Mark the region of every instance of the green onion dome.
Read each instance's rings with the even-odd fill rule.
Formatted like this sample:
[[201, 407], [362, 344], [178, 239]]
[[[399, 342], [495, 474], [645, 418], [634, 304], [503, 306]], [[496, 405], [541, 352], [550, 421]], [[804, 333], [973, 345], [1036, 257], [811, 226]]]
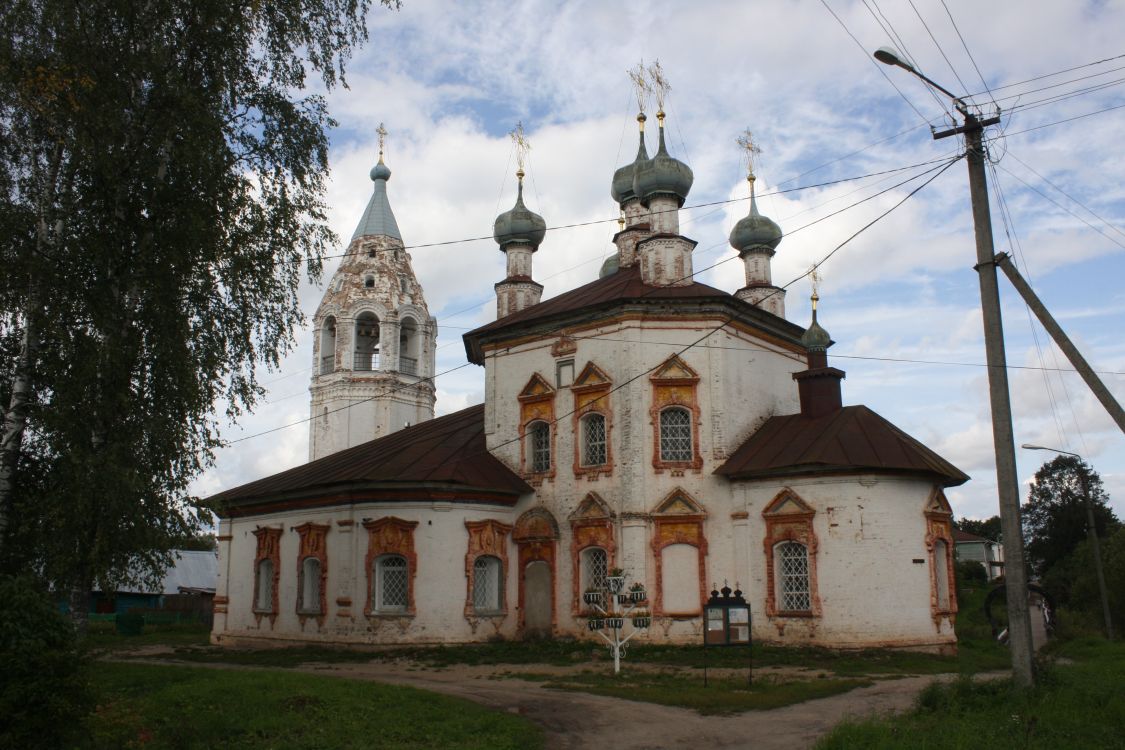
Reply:
[[751, 188], [751, 198], [749, 214], [738, 222], [733, 228], [730, 234], [729, 239], [731, 246], [741, 253], [756, 247], [763, 247], [774, 250], [780, 242], [783, 236], [782, 230], [773, 220], [760, 214], [757, 207], [754, 191], [754, 177], [752, 173], [748, 178]]
[[674, 195], [678, 200], [679, 206], [683, 205], [692, 186], [694, 178], [692, 171], [686, 164], [670, 156], [666, 148], [663, 121], [663, 112], [657, 114], [660, 122], [659, 135], [659, 148], [657, 154], [651, 159], [636, 166], [633, 184], [633, 192], [646, 206], [653, 197], [660, 195]]
[[523, 202], [523, 190], [522, 179], [524, 175], [521, 169], [517, 174], [519, 181], [517, 200], [513, 208], [497, 217], [494, 224], [494, 238], [502, 249], [511, 244], [529, 244], [536, 248], [545, 238], [546, 226], [544, 218], [528, 209]]

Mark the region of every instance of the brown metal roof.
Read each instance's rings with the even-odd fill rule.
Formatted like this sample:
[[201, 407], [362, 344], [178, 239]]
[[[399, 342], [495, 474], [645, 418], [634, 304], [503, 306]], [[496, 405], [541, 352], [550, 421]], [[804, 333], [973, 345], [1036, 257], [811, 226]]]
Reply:
[[332, 454], [306, 464], [217, 494], [206, 501], [222, 515], [225, 508], [268, 501], [346, 492], [354, 496], [394, 487], [396, 492], [423, 489], [506, 496], [513, 504], [518, 496], [533, 491], [522, 479], [487, 451], [483, 427], [484, 405], [477, 405]]
[[847, 406], [814, 418], [800, 414], [772, 417], [734, 452], [715, 473], [734, 479], [764, 478], [796, 474], [880, 472], [936, 476], [946, 486], [960, 485], [968, 480], [968, 476], [925, 446], [865, 406]]
[[954, 528], [953, 531], [953, 535], [955, 543], [966, 542], [991, 542], [993, 541], [984, 537], [964, 531], [960, 529]]
[[658, 303], [688, 300], [699, 301], [710, 300], [732, 306], [740, 317], [751, 321], [757, 326], [798, 345], [804, 328], [755, 307], [720, 289], [696, 282], [681, 286], [651, 286], [642, 281], [639, 265], [633, 265], [545, 301], [528, 307], [464, 334], [465, 345], [469, 360], [477, 364], [483, 364], [482, 340], [512, 329], [521, 329], [554, 321], [566, 325], [573, 324], [574, 315], [580, 313], [585, 318], [596, 319], [598, 313], [623, 304], [643, 302]]

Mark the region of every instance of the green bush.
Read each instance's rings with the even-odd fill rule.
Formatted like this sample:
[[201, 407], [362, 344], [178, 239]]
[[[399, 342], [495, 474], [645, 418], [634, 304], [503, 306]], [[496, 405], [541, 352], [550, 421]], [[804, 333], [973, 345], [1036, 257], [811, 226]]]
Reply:
[[47, 592], [30, 576], [1, 576], [0, 581], [0, 718], [0, 747], [63, 747], [80, 731], [81, 721], [92, 705], [91, 694], [72, 626], [53, 604]]
[[962, 560], [955, 563], [955, 573], [956, 581], [959, 587], [963, 585], [972, 586], [982, 586], [986, 585], [988, 581], [986, 572], [983, 566], [980, 562], [969, 560]]
[[[1087, 541], [1082, 541], [1071, 553], [1046, 571], [1043, 577], [1043, 585], [1059, 605], [1078, 616], [1079, 621], [1103, 622], [1100, 594], [1097, 582], [1091, 549]], [[1101, 555], [1111, 614], [1114, 622], [1125, 622], [1125, 527], [1100, 540]]]

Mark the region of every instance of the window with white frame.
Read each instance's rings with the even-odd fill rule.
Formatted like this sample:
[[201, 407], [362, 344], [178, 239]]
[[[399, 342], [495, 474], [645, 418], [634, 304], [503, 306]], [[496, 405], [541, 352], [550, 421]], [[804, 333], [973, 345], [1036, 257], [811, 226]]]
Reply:
[[584, 550], [581, 554], [581, 567], [582, 585], [584, 590], [594, 589], [601, 591], [604, 587], [608, 569], [608, 557], [606, 549], [591, 547]]
[[660, 414], [660, 457], [663, 462], [692, 461], [692, 436], [691, 415], [688, 409], [677, 407], [671, 407], [663, 410]]
[[581, 420], [582, 430], [582, 460], [581, 465], [585, 467], [596, 466], [601, 466], [607, 463], [607, 442], [606, 419], [604, 415], [596, 413], [585, 415]]
[[301, 580], [299, 585], [300, 599], [298, 607], [299, 612], [305, 614], [321, 614], [321, 563], [318, 558], [309, 556], [302, 561], [300, 571]]
[[376, 559], [375, 566], [374, 585], [375, 589], [373, 599], [375, 611], [384, 613], [405, 612], [409, 606], [408, 595], [408, 562], [402, 555], [385, 555]]
[[480, 556], [474, 561], [473, 572], [473, 602], [474, 610], [479, 614], [490, 614], [500, 612], [503, 608], [503, 597], [502, 564], [499, 558], [492, 556]]
[[809, 582], [809, 564], [807, 547], [799, 542], [787, 541], [779, 544], [775, 547], [775, 561], [777, 581], [777, 587], [780, 593], [780, 610], [790, 612], [802, 612], [811, 610], [811, 602]]
[[528, 463], [532, 472], [548, 472], [551, 467], [551, 444], [550, 425], [544, 421], [531, 422], [528, 428]]
[[256, 587], [254, 609], [258, 611], [269, 612], [273, 610], [273, 600], [274, 568], [273, 561], [269, 559], [262, 559], [257, 563], [256, 574]]

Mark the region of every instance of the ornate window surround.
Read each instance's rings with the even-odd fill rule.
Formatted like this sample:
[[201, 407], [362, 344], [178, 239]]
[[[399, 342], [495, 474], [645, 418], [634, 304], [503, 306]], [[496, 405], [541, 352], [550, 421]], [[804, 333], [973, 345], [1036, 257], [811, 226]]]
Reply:
[[[519, 431], [520, 443], [520, 474], [533, 486], [539, 486], [544, 479], [553, 479], [556, 473], [557, 458], [556, 443], [555, 397], [556, 391], [545, 378], [538, 373], [534, 373], [519, 395], [520, 413]], [[531, 452], [529, 428], [533, 423], [539, 421], [547, 423], [550, 437], [550, 463], [547, 471], [534, 471], [531, 464]]]
[[[926, 525], [925, 543], [929, 558], [931, 615], [935, 626], [940, 631], [942, 619], [948, 619], [950, 626], [955, 625], [958, 610], [955, 579], [955, 545], [952, 532], [952, 509], [941, 488], [935, 485], [927, 501], [924, 510]], [[946, 574], [948, 585], [948, 607], [941, 607], [935, 555], [935, 543], [938, 539], [944, 541], [946, 549]]]
[[[766, 613], [769, 618], [798, 618], [821, 617], [822, 610], [818, 592], [817, 577], [818, 540], [813, 529], [814, 510], [790, 488], [785, 488], [775, 496], [762, 512], [766, 528], [763, 549], [765, 555], [767, 592], [766, 603]], [[804, 546], [808, 556], [808, 584], [810, 604], [810, 610], [788, 611], [779, 608], [778, 575], [775, 554], [779, 544], [787, 541], [796, 541]]]
[[533, 562], [545, 562], [550, 570], [552, 586], [551, 599], [551, 613], [552, 632], [557, 630], [558, 609], [555, 594], [558, 590], [557, 567], [557, 550], [559, 535], [558, 525], [552, 513], [541, 505], [524, 512], [515, 522], [512, 533], [512, 539], [516, 543], [518, 555], [517, 562], [519, 572], [518, 601], [519, 622], [518, 627], [521, 633], [525, 626], [526, 596], [524, 574], [528, 565]]
[[581, 568], [583, 551], [594, 546], [606, 550], [607, 570], [614, 567], [616, 558], [616, 542], [614, 530], [614, 515], [605, 501], [594, 492], [589, 492], [569, 518], [571, 529], [571, 566], [572, 592], [571, 613], [576, 616], [583, 610]]
[[[330, 526], [326, 524], [317, 524], [309, 522], [293, 528], [299, 534], [299, 550], [297, 558], [297, 594], [295, 605], [298, 616], [302, 621], [308, 617], [315, 617], [321, 626], [327, 611], [327, 584], [328, 568], [326, 536]], [[304, 561], [310, 557], [319, 561], [319, 601], [317, 610], [302, 609], [304, 586]]]
[[[576, 477], [585, 477], [592, 480], [602, 476], [611, 476], [613, 464], [612, 437], [612, 412], [609, 401], [609, 395], [612, 390], [612, 382], [606, 373], [593, 362], [588, 362], [571, 386], [574, 400], [572, 415], [572, 426], [574, 438], [574, 449], [573, 472]], [[582, 419], [591, 414], [597, 414], [603, 416], [605, 431], [605, 462], [597, 465], [584, 465], [585, 439], [585, 425]]]
[[[678, 355], [673, 355], [657, 368], [649, 378], [652, 392], [652, 403], [650, 409], [650, 423], [653, 435], [652, 464], [657, 474], [670, 471], [673, 476], [683, 476], [685, 469], [699, 474], [703, 464], [700, 441], [702, 432], [701, 411], [698, 396], [699, 375]], [[664, 461], [661, 455], [661, 436], [660, 413], [670, 407], [682, 407], [689, 412], [691, 428], [691, 461]]]
[[[708, 546], [704, 526], [707, 515], [703, 507], [683, 489], [676, 488], [658, 504], [651, 516], [654, 527], [651, 546], [653, 552], [655, 577], [653, 589], [652, 610], [654, 616], [671, 617], [699, 616], [707, 597], [706, 574], [706, 561]], [[663, 576], [663, 549], [674, 544], [685, 544], [696, 547], [698, 554], [698, 581], [699, 607], [691, 611], [675, 612], [666, 611], [664, 607]]]
[[[465, 521], [468, 537], [467, 550], [465, 558], [466, 598], [464, 609], [464, 616], [473, 626], [474, 634], [476, 626], [474, 620], [498, 618], [493, 624], [496, 628], [508, 614], [509, 598], [506, 594], [509, 564], [508, 545], [508, 536], [514, 527], [492, 519], [480, 521]], [[475, 583], [475, 563], [479, 557], [493, 557], [500, 560], [500, 609], [492, 612], [477, 612], [475, 605], [474, 591]]]
[[[390, 516], [373, 520], [365, 519], [362, 524], [368, 532], [368, 548], [365, 559], [365, 564], [367, 589], [364, 615], [370, 618], [385, 617], [413, 617], [416, 613], [415, 588], [414, 584], [417, 571], [417, 558], [414, 547], [414, 529], [419, 523]], [[385, 555], [401, 555], [407, 562], [407, 606], [403, 612], [380, 612], [374, 609], [374, 597], [376, 580], [374, 565], [377, 559]]]
[[[279, 610], [280, 544], [283, 527], [258, 527], [252, 532], [256, 539], [256, 552], [254, 560], [254, 588], [251, 605], [256, 621], [260, 626], [262, 616], [268, 616], [271, 626], [275, 623]], [[268, 610], [258, 608], [258, 597], [259, 583], [258, 579], [260, 564], [262, 560], [269, 560], [272, 564], [271, 605]]]

